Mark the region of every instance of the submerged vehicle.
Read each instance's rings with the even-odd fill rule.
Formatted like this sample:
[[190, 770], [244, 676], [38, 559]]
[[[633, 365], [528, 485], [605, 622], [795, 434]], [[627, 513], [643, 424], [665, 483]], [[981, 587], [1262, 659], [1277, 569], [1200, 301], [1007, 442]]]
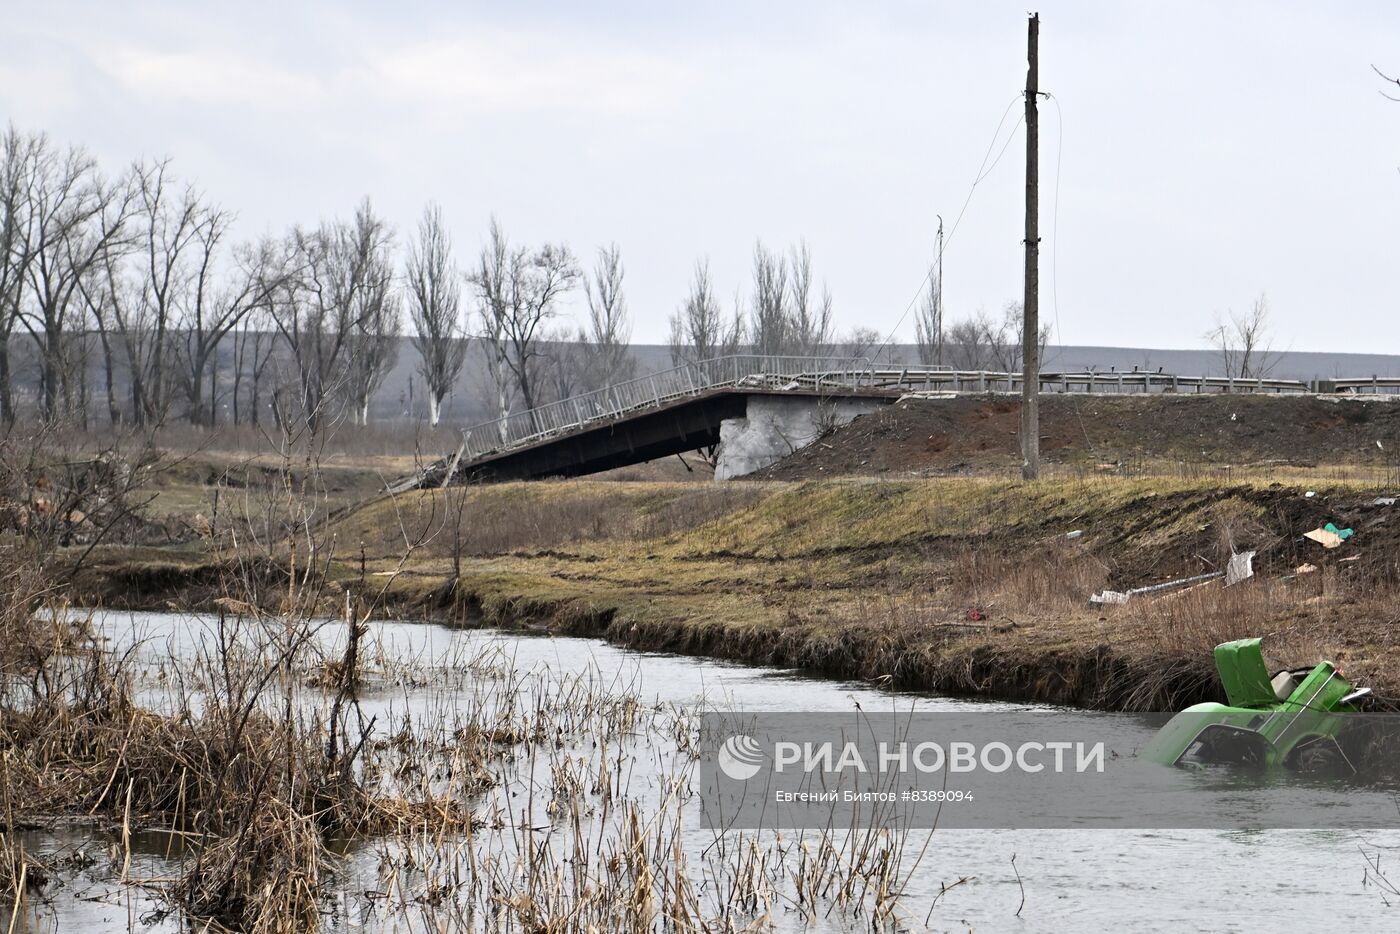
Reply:
[[1191, 706], [1174, 716], [1142, 750], [1141, 756], [1164, 765], [1195, 767], [1216, 764], [1233, 764], [1307, 772], [1352, 770], [1340, 738], [1348, 714], [1358, 712], [1357, 703], [1370, 693], [1370, 688], [1355, 688], [1331, 662], [1324, 661], [1310, 669], [1281, 670], [1271, 674], [1266, 666], [1258, 637], [1224, 643], [1214, 648], [1215, 663], [1229, 703], [1204, 703]]

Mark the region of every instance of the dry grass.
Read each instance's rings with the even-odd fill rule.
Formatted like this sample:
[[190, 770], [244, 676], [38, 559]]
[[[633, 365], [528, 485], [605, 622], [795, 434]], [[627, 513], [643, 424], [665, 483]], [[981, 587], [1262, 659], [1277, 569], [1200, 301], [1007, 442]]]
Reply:
[[651, 541], [690, 531], [719, 518], [741, 512], [768, 495], [764, 489], [746, 485], [650, 483], [634, 484], [594, 481], [563, 481], [544, 483], [522, 483], [421, 492], [383, 501], [349, 515], [337, 525], [336, 536], [355, 547], [362, 542], [372, 557], [399, 551], [405, 533], [426, 538], [421, 553], [426, 557], [447, 557], [455, 552], [471, 557], [547, 551], [586, 544]]
[[[1223, 487], [1207, 480], [1096, 477], [1023, 484], [985, 479], [744, 484], [749, 501], [678, 499], [700, 504], [690, 516], [649, 533], [638, 522], [674, 493], [667, 485], [513, 484], [471, 490], [464, 515], [498, 535], [483, 558], [463, 563], [455, 591], [481, 610], [482, 622], [548, 624], [644, 647], [697, 652], [809, 667], [844, 676], [894, 678], [905, 685], [1117, 708], [1162, 709], [1216, 692], [1210, 650], [1218, 641], [1262, 634], [1270, 660], [1282, 667], [1330, 658], [1384, 695], [1400, 698], [1393, 627], [1400, 580], [1388, 510], [1371, 507], [1377, 493], [1363, 484], [1288, 486], [1264, 477]], [[1227, 591], [1218, 585], [1114, 608], [1091, 608], [1088, 595], [1219, 570], [1234, 550], [1258, 549], [1255, 580]], [[1327, 553], [1299, 536], [1326, 518], [1346, 514], [1360, 531], [1344, 549]], [[428, 558], [397, 593], [406, 602], [421, 599], [455, 574], [449, 565]], [[1284, 581], [1303, 561], [1317, 561], [1322, 571]], [[388, 526], [384, 511], [353, 520]], [[402, 513], [416, 507], [412, 496], [392, 505]]]

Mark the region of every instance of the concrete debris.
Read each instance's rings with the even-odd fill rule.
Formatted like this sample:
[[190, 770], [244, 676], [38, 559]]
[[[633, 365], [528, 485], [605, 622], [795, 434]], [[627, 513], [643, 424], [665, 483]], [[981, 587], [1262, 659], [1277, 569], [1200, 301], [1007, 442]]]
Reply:
[[1071, 540], [1076, 539], [1080, 537], [1084, 534], [1082, 530], [1074, 530], [1066, 533], [1065, 538]]
[[1395, 504], [1397, 500], [1397, 497], [1379, 497], [1374, 500], [1372, 505], [1377, 506], [1391, 506]]

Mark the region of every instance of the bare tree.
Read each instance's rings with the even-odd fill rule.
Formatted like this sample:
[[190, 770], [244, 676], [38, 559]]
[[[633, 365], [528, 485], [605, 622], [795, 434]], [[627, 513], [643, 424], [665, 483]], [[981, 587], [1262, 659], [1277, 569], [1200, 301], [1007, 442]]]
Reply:
[[592, 274], [585, 284], [589, 315], [586, 324], [578, 330], [576, 337], [582, 387], [587, 390], [594, 390], [629, 379], [636, 373], [636, 363], [630, 352], [631, 327], [623, 287], [624, 269], [618, 245], [612, 244], [599, 250]]
[[819, 297], [815, 295], [810, 253], [807, 243], [803, 241], [792, 250], [790, 261], [787, 339], [785, 352], [814, 357], [826, 356], [831, 352], [833, 321], [832, 297], [824, 282]]
[[1216, 326], [1205, 335], [1219, 355], [1224, 375], [1234, 378], [1255, 379], [1267, 377], [1278, 363], [1278, 355], [1272, 351], [1267, 297], [1262, 293], [1255, 299], [1248, 313], [1238, 314], [1231, 311], [1224, 319], [1217, 317]]
[[[998, 320], [984, 309], [980, 309], [973, 315], [949, 326], [946, 333], [945, 356], [952, 366], [961, 370], [986, 370], [1001, 373], [1013, 373], [1021, 368], [1021, 326], [1022, 310], [1019, 302], [1009, 302], [1003, 309], [1003, 314]], [[1048, 323], [1041, 326], [1039, 340], [1042, 355], [1052, 329]]]
[[[144, 351], [135, 341], [128, 341], [128, 357], [132, 383], [133, 415], [138, 424], [163, 418], [168, 397], [166, 368], [167, 339], [177, 304], [200, 306], [213, 254], [229, 221], [225, 214], [205, 204], [191, 185], [176, 194], [167, 190], [167, 161], [151, 166], [138, 166], [135, 177], [138, 195], [138, 254], [142, 284], [140, 307], [141, 327], [132, 331], [144, 331], [150, 336]], [[196, 293], [192, 297], [184, 292], [192, 284]]]
[[81, 393], [85, 371], [84, 348], [69, 345], [69, 330], [82, 331], [87, 308], [80, 299], [80, 285], [112, 254], [129, 248], [129, 222], [133, 211], [134, 189], [125, 179], [112, 183], [101, 177], [92, 158], [82, 148], [72, 147], [60, 152], [41, 136], [35, 147], [34, 171], [25, 208], [33, 220], [28, 279], [33, 301], [21, 320], [40, 348], [41, 406], [46, 419], [56, 417], [60, 408], [71, 409], [71, 377], [78, 378]]
[[[389, 264], [386, 256], [389, 234], [385, 223], [374, 215], [367, 199], [357, 209], [352, 223], [336, 222], [324, 224], [315, 232], [294, 231], [289, 245], [290, 263], [296, 274], [284, 277], [270, 290], [272, 317], [289, 350], [298, 385], [300, 416], [311, 430], [317, 431], [330, 413], [329, 408], [337, 393], [343, 393], [348, 381], [347, 349], [354, 341], [360, 317], [376, 307], [374, 294]], [[284, 420], [293, 414], [282, 403], [278, 392], [278, 419]]]
[[567, 398], [602, 387], [591, 382], [589, 349], [582, 343], [587, 333], [583, 328], [571, 332], [566, 325], [548, 330], [540, 341], [540, 352], [534, 359], [532, 366], [532, 383], [538, 390], [537, 402], [542, 404]]
[[916, 344], [920, 363], [926, 366], [942, 364], [944, 351], [944, 319], [941, 294], [941, 283], [937, 280], [937, 268], [931, 266], [925, 282], [926, 287], [915, 312]]
[[120, 425], [123, 421], [123, 413], [116, 397], [115, 372], [113, 346], [113, 325], [110, 309], [102, 299], [102, 293], [98, 287], [83, 287], [82, 291], [96, 330], [102, 357], [105, 397], [109, 420], [112, 425]]
[[764, 355], [782, 355], [791, 348], [792, 338], [788, 299], [788, 267], [784, 258], [769, 251], [760, 242], [755, 245], [752, 272], [753, 280], [752, 285], [753, 291], [750, 312], [749, 331], [754, 353]]
[[854, 358], [866, 358], [878, 350], [883, 341], [883, 337], [879, 331], [873, 328], [864, 326], [858, 326], [849, 331], [839, 344], [839, 349], [842, 356]]
[[275, 327], [264, 307], [255, 307], [239, 321], [233, 337], [233, 381], [231, 397], [233, 419], [235, 424], [245, 420], [252, 425], [260, 424], [260, 409], [262, 389], [266, 373], [275, 349]]
[[[158, 423], [165, 418], [173, 386], [170, 353], [179, 350], [177, 335], [187, 342], [200, 340], [207, 294], [212, 285], [211, 263], [230, 219], [225, 213], [207, 205], [191, 185], [178, 188], [170, 175], [168, 161], [134, 167], [132, 178], [134, 194], [130, 254], [107, 253], [96, 282], [83, 286], [83, 295], [97, 323], [108, 379], [108, 392], [111, 397], [112, 343], [116, 341], [122, 352], [128, 377], [132, 421], [137, 424]], [[199, 421], [198, 404], [191, 411], [192, 420]], [[116, 420], [114, 400], [108, 400]]]
[[952, 323], [947, 330], [945, 349], [946, 358], [956, 370], [986, 370], [997, 368], [995, 344], [1005, 340], [1004, 331], [984, 309], [979, 309], [973, 315]]
[[[1021, 370], [1023, 357], [1021, 344], [1022, 322], [1022, 303], [1018, 301], [1010, 301], [1003, 308], [1003, 314], [999, 324], [993, 325], [990, 331], [989, 350], [992, 368], [998, 371], [1009, 372]], [[1048, 330], [1046, 325], [1042, 325], [1040, 339], [1042, 354]]]
[[179, 383], [184, 392], [191, 424], [215, 425], [218, 404], [218, 368], [221, 345], [253, 309], [270, 307], [275, 293], [284, 278], [295, 273], [281, 247], [270, 239], [235, 249], [237, 266], [226, 280], [216, 275], [216, 258], [230, 218], [222, 212], [209, 211], [199, 226], [191, 280], [179, 305], [177, 321], [180, 340], [175, 345], [175, 356], [179, 364]]
[[417, 240], [409, 244], [405, 271], [409, 311], [414, 330], [413, 343], [419, 355], [419, 372], [428, 388], [430, 425], [435, 426], [439, 423], [443, 403], [450, 393], [465, 360], [467, 349], [467, 333], [460, 302], [460, 275], [452, 258], [450, 238], [443, 224], [440, 208], [430, 203], [425, 209], [419, 224]]
[[347, 383], [352, 402], [355, 423], [362, 427], [368, 425], [371, 399], [381, 386], [396, 361], [401, 327], [400, 299], [393, 286], [392, 267], [386, 254], [375, 262], [366, 288], [360, 291], [348, 348], [349, 365]]
[[726, 320], [714, 294], [707, 260], [697, 260], [689, 292], [681, 307], [671, 315], [669, 345], [672, 362], [677, 366], [735, 353], [743, 340], [743, 321], [738, 309], [731, 320]]
[[509, 413], [513, 396], [517, 393], [526, 411], [537, 406], [536, 384], [545, 330], [557, 313], [556, 301], [577, 284], [581, 274], [568, 246], [548, 244], [536, 250], [511, 246], [498, 221], [492, 217], [488, 242], [480, 254], [477, 267], [468, 278], [476, 292], [481, 337], [485, 343], [490, 374], [496, 389], [498, 412], [503, 416]]
[[42, 137], [21, 133], [11, 124], [0, 142], [0, 418], [7, 424], [15, 420], [9, 342], [20, 313], [20, 305], [32, 254], [31, 249], [33, 215], [29, 208], [29, 190], [33, 180], [36, 158], [43, 142]]

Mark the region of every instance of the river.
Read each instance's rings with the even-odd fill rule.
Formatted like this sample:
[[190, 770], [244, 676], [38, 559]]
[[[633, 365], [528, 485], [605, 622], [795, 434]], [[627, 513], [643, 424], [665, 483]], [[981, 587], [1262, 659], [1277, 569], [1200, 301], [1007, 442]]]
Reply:
[[[915, 930], [1040, 931], [1276, 931], [1280, 929], [1395, 929], [1400, 923], [1400, 907], [1392, 909], [1368, 872], [1367, 856], [1381, 855], [1383, 870], [1400, 846], [1400, 832], [1287, 831], [953, 830], [913, 833], [907, 842], [900, 928]], [[494, 658], [518, 671], [580, 677], [602, 690], [635, 694], [647, 707], [684, 709], [704, 703], [752, 711], [850, 711], [856, 708], [943, 711], [987, 708], [1042, 718], [1050, 708], [878, 690], [867, 684], [814, 678], [798, 672], [622, 649], [595, 640], [487, 630], [460, 630], [427, 623], [371, 623], [369, 658], [447, 669], [467, 659]], [[179, 930], [172, 916], [160, 917], [154, 898], [133, 887], [118, 885], [101, 858], [53, 887], [31, 922], [32, 930]], [[171, 614], [99, 612], [95, 620], [116, 651], [134, 650], [156, 673], [164, 659], [193, 651], [208, 620]], [[327, 930], [369, 930], [413, 925], [389, 924], [355, 894], [373, 888], [378, 857], [372, 848], [351, 846], [341, 895], [327, 918]], [[405, 712], [451, 707], [462, 685], [388, 680], [365, 691], [364, 710], [388, 723]], [[669, 753], [654, 737], [630, 753], [629, 776], [639, 801], [656, 800], [661, 784], [654, 772]], [[869, 920], [832, 910], [813, 920], [781, 906], [773, 912], [774, 927], [786, 930], [863, 930]], [[81, 848], [94, 851], [108, 845], [77, 830], [30, 835], [26, 844], [37, 852], [70, 857]], [[176, 862], [158, 840], [138, 840], [131, 875], [159, 879], [175, 873]], [[515, 762], [494, 795], [506, 814], [522, 810], [512, 795], [528, 788], [530, 764]], [[715, 841], [693, 816], [686, 821], [685, 846], [698, 855]], [[1074, 709], [1052, 708], [1055, 718], [1086, 717]], [[332, 623], [323, 634], [332, 642], [344, 632]]]

